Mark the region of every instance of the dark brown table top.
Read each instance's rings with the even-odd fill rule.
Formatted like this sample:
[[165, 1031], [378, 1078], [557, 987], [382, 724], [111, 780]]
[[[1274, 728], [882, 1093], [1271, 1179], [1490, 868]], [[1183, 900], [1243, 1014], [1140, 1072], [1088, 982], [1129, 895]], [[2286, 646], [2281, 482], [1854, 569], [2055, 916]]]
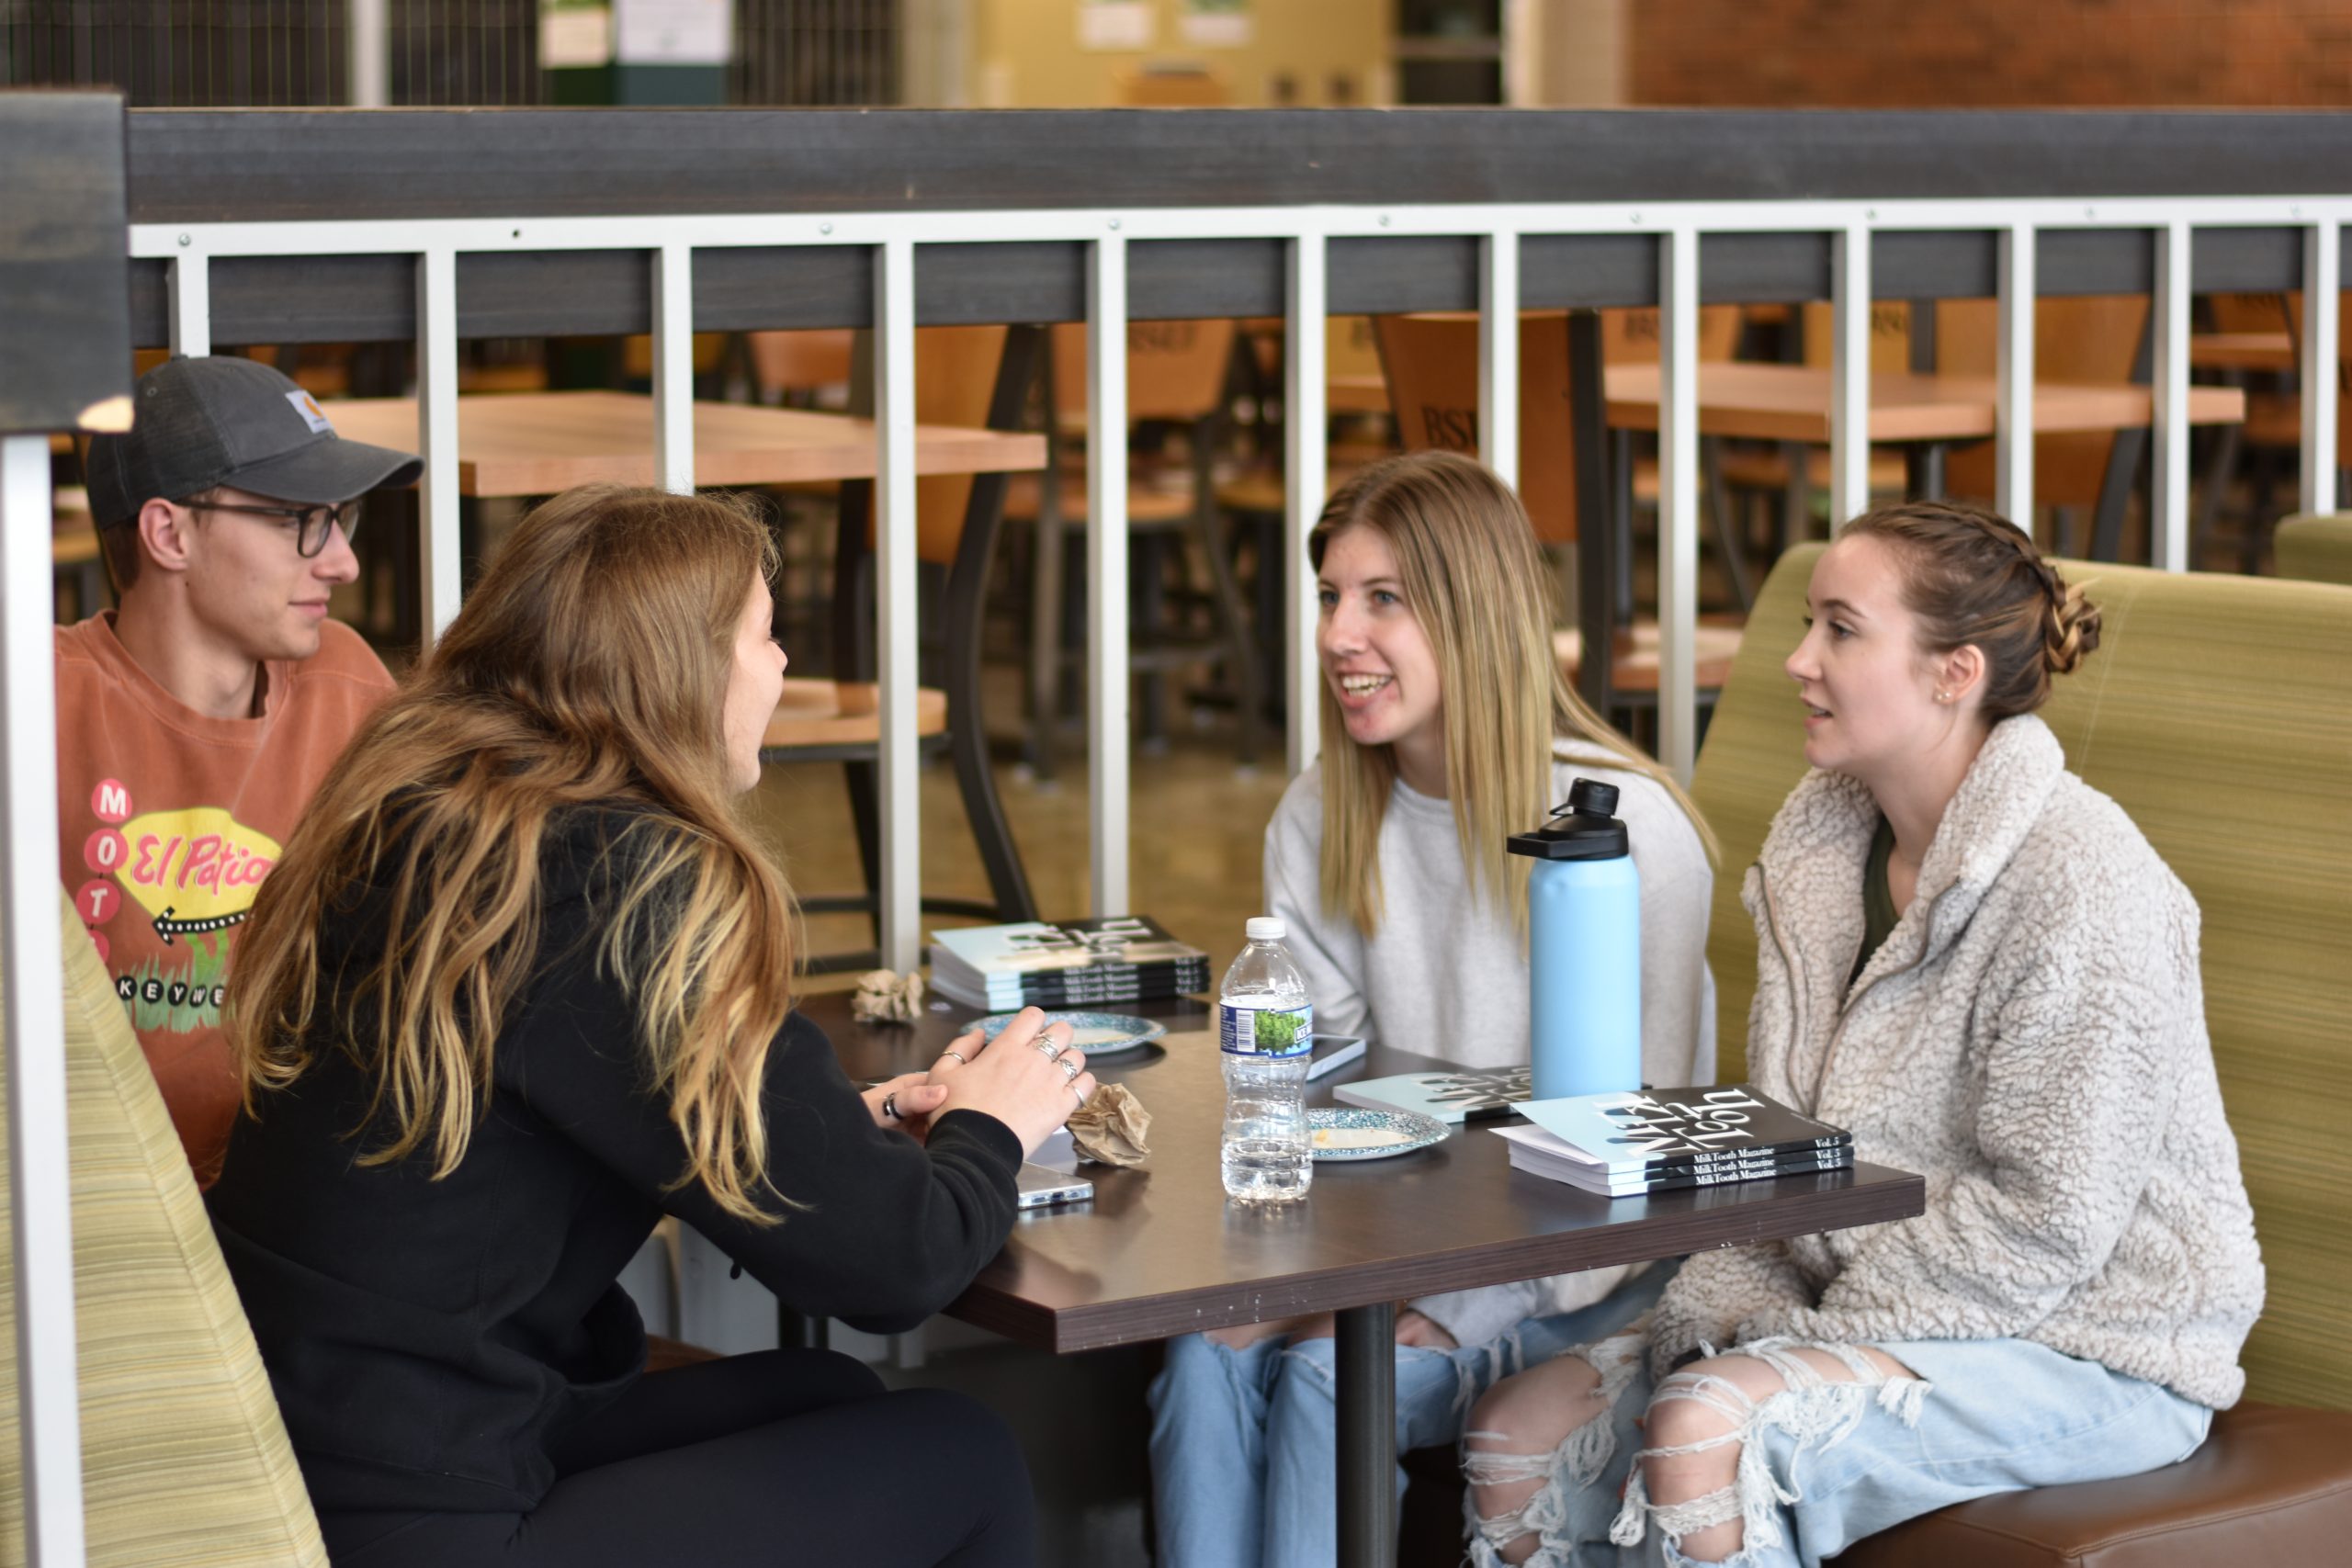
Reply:
[[[1091, 1204], [1023, 1214], [1004, 1249], [949, 1313], [1034, 1347], [1063, 1353], [1210, 1328], [1909, 1217], [1924, 1210], [1921, 1178], [1880, 1167], [1635, 1198], [1607, 1200], [1508, 1168], [1505, 1144], [1478, 1122], [1433, 1148], [1382, 1161], [1318, 1164], [1306, 1201], [1266, 1209], [1227, 1203], [1217, 1176], [1223, 1089], [1206, 1003], [1186, 1000], [1106, 1009], [1159, 1016], [1171, 1032], [1136, 1056], [1096, 1064], [1098, 1078], [1127, 1083], [1153, 1115], [1148, 1165], [1133, 1171], [1087, 1165], [1097, 1193]], [[854, 1023], [845, 993], [808, 998], [803, 1010], [831, 1036], [851, 1076], [864, 1079], [926, 1067], [975, 1010], [953, 1006], [905, 1027]], [[1310, 1099], [1328, 1104], [1331, 1085], [1443, 1064], [1375, 1044], [1364, 1059], [1311, 1085]]]

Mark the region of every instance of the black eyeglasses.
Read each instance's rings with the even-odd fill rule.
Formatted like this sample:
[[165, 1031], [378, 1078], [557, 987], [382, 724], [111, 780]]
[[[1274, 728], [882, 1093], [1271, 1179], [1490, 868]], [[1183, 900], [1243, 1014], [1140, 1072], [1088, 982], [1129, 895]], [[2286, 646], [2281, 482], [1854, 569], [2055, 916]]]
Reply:
[[187, 510], [235, 513], [276, 518], [295, 527], [298, 554], [305, 558], [317, 557], [323, 550], [331, 529], [340, 524], [347, 542], [356, 536], [360, 515], [360, 501], [356, 499], [331, 505], [278, 506], [207, 502], [181, 502]]

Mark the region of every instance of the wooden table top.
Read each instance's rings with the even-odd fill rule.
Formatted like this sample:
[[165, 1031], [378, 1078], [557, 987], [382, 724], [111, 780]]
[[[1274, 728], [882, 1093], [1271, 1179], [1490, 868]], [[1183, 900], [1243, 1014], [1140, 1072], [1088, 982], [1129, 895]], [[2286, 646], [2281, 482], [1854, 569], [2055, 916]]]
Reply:
[[[1132, 1058], [1096, 1065], [1098, 1078], [1127, 1083], [1152, 1114], [1149, 1161], [1139, 1169], [1083, 1167], [1097, 1190], [1091, 1203], [1022, 1214], [1005, 1248], [948, 1312], [1039, 1349], [1071, 1352], [1210, 1328], [1908, 1217], [1924, 1211], [1924, 1181], [1881, 1167], [1611, 1201], [1508, 1168], [1505, 1144], [1478, 1122], [1433, 1148], [1384, 1161], [1318, 1164], [1307, 1200], [1266, 1210], [1226, 1201], [1217, 1172], [1223, 1090], [1208, 1005], [1189, 1000], [1117, 1008], [1162, 1017], [1171, 1033]], [[926, 1067], [974, 1010], [952, 1006], [909, 1026], [861, 1027], [851, 1021], [846, 993], [808, 998], [803, 1010], [831, 1036], [848, 1071], [861, 1079]], [[1365, 1059], [1310, 1086], [1310, 1100], [1328, 1104], [1331, 1084], [1443, 1065], [1374, 1044]]]
[[[1710, 361], [1700, 367], [1700, 424], [1706, 434], [1823, 444], [1829, 440], [1832, 378], [1826, 367], [1762, 363]], [[1996, 379], [1989, 377], [1874, 373], [1870, 379], [1871, 400], [1871, 439], [1874, 442], [1939, 442], [1989, 439], [1996, 434]], [[2035, 387], [2034, 425], [2038, 434], [2112, 430], [2145, 426], [2153, 416], [2152, 390], [2131, 384], [2091, 385], [2043, 382]], [[1659, 423], [1660, 368], [1652, 363], [1611, 365], [1605, 368], [1609, 423], [1621, 428], [1656, 430]], [[2188, 419], [2193, 423], [2235, 423], [2245, 418], [2245, 394], [2234, 388], [2192, 387]]]
[[2295, 369], [2296, 356], [2291, 334], [2282, 332], [2197, 333], [2191, 339], [2190, 363], [2194, 367], [2210, 369], [2278, 372]]
[[[1620, 628], [1613, 639], [1610, 685], [1619, 693], [1656, 693], [1660, 680], [1662, 631], [1657, 620], [1640, 619], [1628, 628]], [[1719, 690], [1725, 683], [1743, 640], [1745, 626], [1704, 619], [1694, 626], [1693, 648], [1697, 686], [1702, 690]], [[1554, 631], [1554, 651], [1571, 684], [1577, 680], [1582, 659], [1582, 633], [1579, 627], [1564, 627]]]
[[[548, 495], [592, 479], [650, 486], [655, 480], [653, 400], [647, 395], [605, 391], [462, 395], [458, 400], [459, 489], [474, 497]], [[695, 402], [695, 483], [706, 488], [875, 478], [876, 455], [874, 422], [847, 415], [742, 404]], [[922, 474], [960, 474], [1043, 468], [1046, 448], [1043, 434], [925, 424], [917, 428], [916, 470]], [[418, 446], [416, 404], [410, 399], [338, 400], [322, 405], [342, 436], [402, 450]]]

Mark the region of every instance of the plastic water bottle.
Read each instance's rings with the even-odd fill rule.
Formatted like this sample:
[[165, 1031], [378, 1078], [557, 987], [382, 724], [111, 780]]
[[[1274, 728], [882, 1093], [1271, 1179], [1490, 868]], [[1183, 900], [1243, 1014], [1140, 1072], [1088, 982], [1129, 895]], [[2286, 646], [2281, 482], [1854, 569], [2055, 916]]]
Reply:
[[1510, 852], [1535, 858], [1530, 883], [1531, 1051], [1533, 1097], [1540, 1100], [1641, 1089], [1639, 884], [1624, 823], [1614, 817], [1620, 792], [1611, 784], [1577, 778], [1565, 805], [1544, 827], [1510, 839]]
[[1286, 1202], [1306, 1196], [1313, 1175], [1304, 1095], [1309, 1063], [1313, 1012], [1303, 976], [1283, 944], [1287, 928], [1279, 918], [1259, 917], [1246, 922], [1247, 945], [1226, 973], [1219, 992], [1219, 1036], [1227, 1097], [1222, 1135], [1221, 1171], [1225, 1191], [1234, 1199], [1253, 1202]]

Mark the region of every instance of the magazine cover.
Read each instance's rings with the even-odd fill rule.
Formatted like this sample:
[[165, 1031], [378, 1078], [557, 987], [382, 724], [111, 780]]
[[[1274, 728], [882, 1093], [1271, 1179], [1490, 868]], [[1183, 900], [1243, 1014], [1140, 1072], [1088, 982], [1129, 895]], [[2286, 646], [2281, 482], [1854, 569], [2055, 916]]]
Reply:
[[932, 935], [934, 965], [949, 957], [978, 976], [1031, 976], [1097, 966], [1136, 966], [1192, 962], [1206, 966], [1206, 952], [1176, 940], [1149, 917], [1131, 916], [1051, 923], [1032, 922], [938, 931]]
[[1416, 1111], [1451, 1123], [1503, 1115], [1522, 1110], [1532, 1093], [1531, 1068], [1522, 1066], [1488, 1070], [1464, 1068], [1444, 1073], [1395, 1075], [1337, 1086], [1332, 1091], [1335, 1099], [1361, 1106]]
[[1777, 1148], [1845, 1146], [1852, 1141], [1847, 1132], [1802, 1114], [1744, 1085], [1662, 1089], [1531, 1101], [1517, 1109], [1532, 1122], [1602, 1167], [1634, 1170], [1655, 1165], [1703, 1163]]
[[1613, 1169], [1590, 1161], [1539, 1127], [1515, 1124], [1495, 1130], [1510, 1143], [1509, 1159], [1512, 1168], [1586, 1190], [1611, 1196], [1632, 1195], [1848, 1168], [1852, 1163], [1851, 1148], [1799, 1145], [1792, 1152], [1755, 1152], [1739, 1156], [1685, 1165], [1649, 1165], [1632, 1169]]

